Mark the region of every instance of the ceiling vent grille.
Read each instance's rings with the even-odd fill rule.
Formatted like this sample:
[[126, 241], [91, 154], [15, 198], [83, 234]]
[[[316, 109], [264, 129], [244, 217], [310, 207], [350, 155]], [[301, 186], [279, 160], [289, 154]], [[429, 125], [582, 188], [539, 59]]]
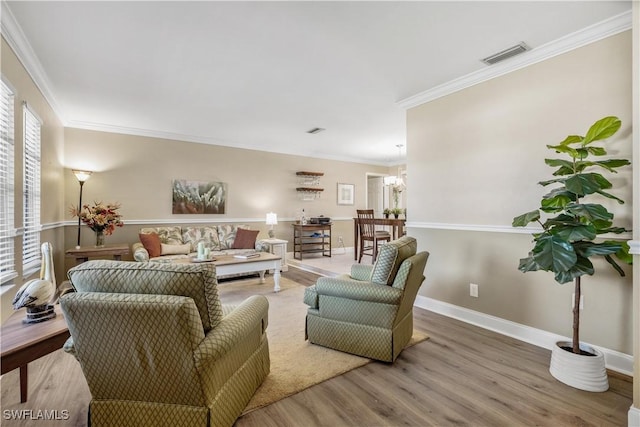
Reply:
[[316, 128], [311, 129], [307, 131], [307, 133], [312, 134], [317, 134], [325, 130], [324, 128], [320, 128], [316, 127]]
[[483, 59], [481, 61], [488, 65], [492, 65], [522, 53], [530, 49], [524, 42], [520, 42], [520, 43], [516, 45]]

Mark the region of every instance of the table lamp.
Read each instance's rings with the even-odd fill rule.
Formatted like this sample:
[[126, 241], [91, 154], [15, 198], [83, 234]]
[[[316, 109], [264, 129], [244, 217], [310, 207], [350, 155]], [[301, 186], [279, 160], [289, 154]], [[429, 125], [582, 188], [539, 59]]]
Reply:
[[268, 231], [269, 238], [274, 238], [274, 233], [273, 226], [278, 224], [277, 223], [277, 214], [272, 212], [266, 214], [266, 224], [270, 226], [269, 233]]
[[82, 196], [83, 184], [88, 180], [92, 173], [91, 171], [73, 170], [72, 171], [78, 180], [80, 185], [79, 201], [78, 208], [78, 221], [77, 240], [77, 244], [76, 248], [80, 248], [81, 228], [81, 221], [80, 212], [82, 209]]

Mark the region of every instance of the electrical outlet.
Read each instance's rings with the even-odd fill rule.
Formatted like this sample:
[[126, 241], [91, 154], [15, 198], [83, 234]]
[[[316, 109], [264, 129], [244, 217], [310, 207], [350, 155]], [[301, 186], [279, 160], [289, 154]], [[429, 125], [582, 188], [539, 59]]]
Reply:
[[[579, 309], [582, 310], [584, 309], [584, 295], [581, 295], [580, 298]], [[572, 309], [574, 308], [575, 304], [575, 294], [576, 293], [572, 294], [572, 300], [571, 298], [572, 304]]]
[[343, 238], [342, 236], [338, 236], [338, 242], [342, 244], [343, 242]]
[[470, 296], [475, 297], [479, 297], [479, 287], [477, 284], [471, 283], [470, 284]]

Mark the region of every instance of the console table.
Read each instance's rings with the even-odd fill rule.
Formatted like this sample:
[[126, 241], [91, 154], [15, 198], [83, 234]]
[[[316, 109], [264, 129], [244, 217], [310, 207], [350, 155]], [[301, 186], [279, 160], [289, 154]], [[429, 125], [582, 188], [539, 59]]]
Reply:
[[27, 364], [37, 359], [61, 348], [70, 335], [59, 305], [55, 305], [56, 318], [38, 323], [25, 324], [21, 321], [25, 316], [25, 309], [21, 309], [12, 314], [1, 327], [1, 371], [2, 375], [15, 369], [20, 368], [20, 399], [21, 403], [27, 402], [28, 382]]
[[110, 245], [106, 245], [102, 247], [83, 247], [70, 249], [65, 252], [67, 255], [76, 259], [76, 265], [80, 264], [86, 261], [90, 258], [102, 258], [111, 256], [115, 260], [121, 260], [122, 255], [125, 255], [129, 253], [129, 247], [125, 244], [112, 244]]
[[303, 254], [312, 253], [321, 253], [322, 256], [331, 257], [331, 223], [323, 224], [302, 224], [296, 223], [292, 225], [294, 229], [294, 238], [293, 247], [294, 259], [303, 260]]

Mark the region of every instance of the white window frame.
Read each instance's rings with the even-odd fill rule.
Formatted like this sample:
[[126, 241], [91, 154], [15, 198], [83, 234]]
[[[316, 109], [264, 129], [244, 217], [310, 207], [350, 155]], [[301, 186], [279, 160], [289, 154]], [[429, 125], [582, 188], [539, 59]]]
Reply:
[[15, 238], [16, 234], [14, 212], [15, 190], [15, 146], [14, 135], [15, 117], [14, 104], [15, 92], [9, 84], [0, 79], [0, 286], [6, 283], [18, 276], [15, 266]]
[[23, 181], [23, 248], [22, 253], [23, 277], [27, 277], [40, 269], [41, 263], [40, 234], [42, 228], [40, 214], [41, 192], [41, 130], [42, 122], [25, 101], [23, 105], [23, 117], [24, 145], [23, 154], [24, 158]]

